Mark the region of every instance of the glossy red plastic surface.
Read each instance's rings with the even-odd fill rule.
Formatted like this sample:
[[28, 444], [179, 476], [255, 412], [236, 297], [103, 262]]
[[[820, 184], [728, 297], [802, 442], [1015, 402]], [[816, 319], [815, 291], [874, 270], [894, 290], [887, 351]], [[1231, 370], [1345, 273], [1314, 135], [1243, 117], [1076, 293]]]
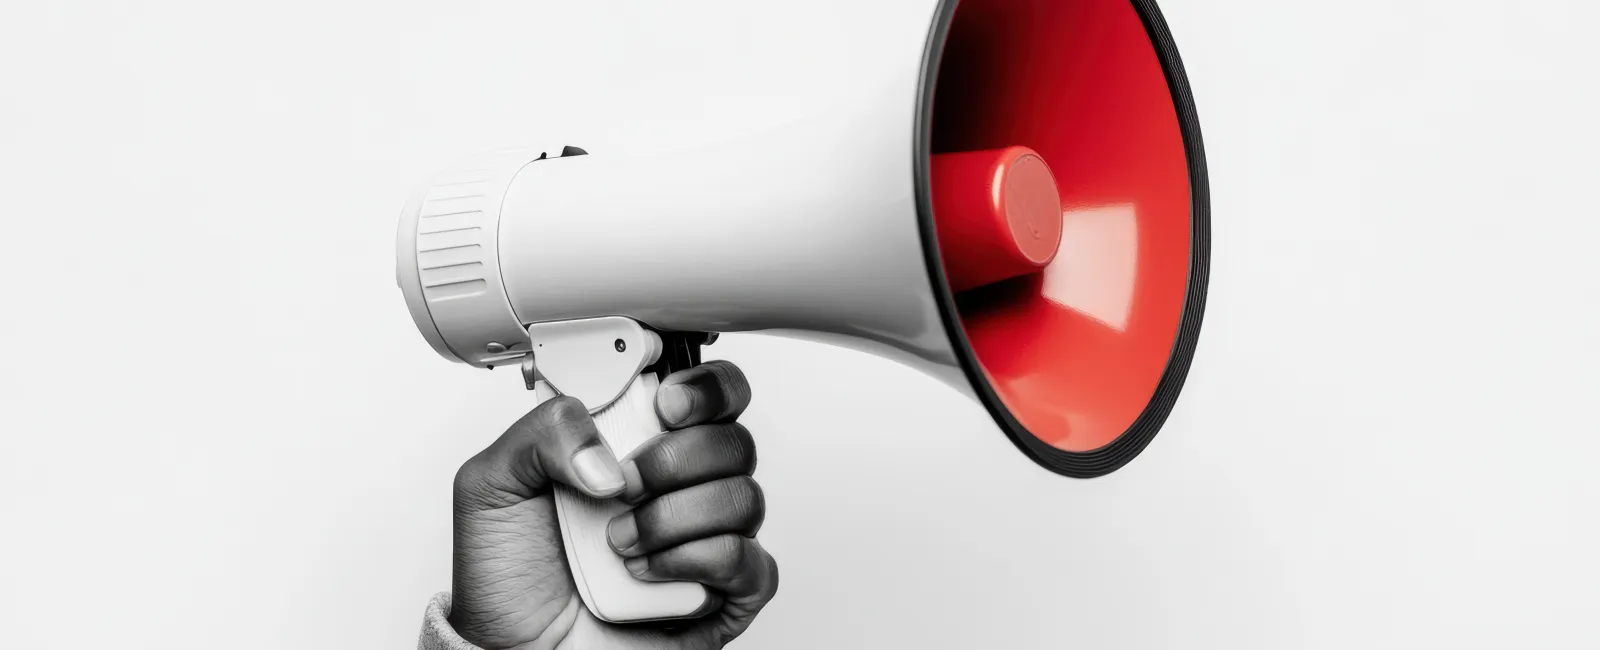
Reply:
[[1063, 238], [1056, 259], [1042, 272], [962, 293], [957, 297], [964, 328], [989, 381], [1011, 414], [1038, 439], [1066, 451], [1093, 451], [1125, 433], [1150, 400], [1172, 352], [1185, 297], [1190, 253], [1190, 191], [1183, 139], [1165, 76], [1143, 24], [1129, 0], [965, 0], [958, 6], [944, 50], [933, 109], [934, 154], [1026, 145], [1040, 153], [1053, 170], [1063, 209]]
[[940, 250], [948, 281], [956, 292], [1038, 271], [1054, 259], [1061, 237], [1060, 198], [1050, 169], [1037, 153], [1023, 146], [1004, 149], [949, 153], [933, 156], [930, 167], [932, 199]]

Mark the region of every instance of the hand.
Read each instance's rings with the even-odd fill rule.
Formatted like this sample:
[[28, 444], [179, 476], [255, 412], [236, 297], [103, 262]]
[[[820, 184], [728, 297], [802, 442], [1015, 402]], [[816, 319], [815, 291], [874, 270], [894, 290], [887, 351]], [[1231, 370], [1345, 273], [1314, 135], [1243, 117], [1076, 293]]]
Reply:
[[[729, 362], [714, 361], [668, 376], [659, 389], [655, 408], [670, 432], [655, 438], [620, 463], [603, 444], [585, 406], [566, 396], [547, 401], [526, 415], [491, 445], [462, 466], [455, 479], [453, 605], [448, 619], [459, 635], [486, 650], [572, 648], [719, 648], [743, 632], [776, 591], [779, 575], [773, 558], [753, 538], [766, 513], [761, 490], [751, 477], [757, 461], [751, 434], [733, 420], [748, 406], [750, 390], [742, 372]], [[598, 498], [621, 498], [636, 507], [610, 522], [607, 537], [633, 573], [646, 581], [690, 580], [704, 584], [710, 594], [701, 617], [673, 627], [612, 625], [594, 618], [581, 603], [565, 558], [551, 490], [557, 482]]]

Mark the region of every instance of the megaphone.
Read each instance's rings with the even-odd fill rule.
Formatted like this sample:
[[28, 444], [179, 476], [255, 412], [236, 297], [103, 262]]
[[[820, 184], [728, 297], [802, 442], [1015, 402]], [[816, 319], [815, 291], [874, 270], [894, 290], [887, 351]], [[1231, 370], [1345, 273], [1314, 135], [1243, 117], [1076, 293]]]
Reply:
[[[1025, 457], [1066, 477], [1095, 477], [1116, 470], [1138, 454], [1162, 426], [1183, 385], [1199, 334], [1207, 285], [1209, 213], [1206, 167], [1198, 122], [1182, 64], [1156, 3], [1146, 0], [901, 0], [891, 3], [844, 3], [843, 17], [807, 16], [753, 28], [765, 39], [813, 38], [833, 53], [825, 58], [759, 45], [737, 54], [794, 81], [804, 114], [718, 138], [693, 138], [668, 152], [586, 147], [582, 142], [480, 155], [439, 173], [404, 208], [398, 239], [398, 281], [415, 324], [439, 355], [477, 367], [517, 366], [539, 399], [572, 394], [590, 409], [607, 444], [619, 458], [662, 430], [651, 405], [662, 373], [698, 363], [700, 347], [720, 333], [762, 331], [841, 344], [905, 362], [979, 401]], [[601, 620], [617, 622], [686, 618], [706, 601], [700, 584], [638, 582], [605, 543], [605, 523], [627, 507], [558, 489], [557, 502], [567, 556], [584, 603]], [[771, 101], [772, 86], [733, 76], [717, 95]], [[738, 11], [739, 2], [686, 3], [683, 12]], [[694, 39], [695, 20], [684, 20], [682, 38]]]

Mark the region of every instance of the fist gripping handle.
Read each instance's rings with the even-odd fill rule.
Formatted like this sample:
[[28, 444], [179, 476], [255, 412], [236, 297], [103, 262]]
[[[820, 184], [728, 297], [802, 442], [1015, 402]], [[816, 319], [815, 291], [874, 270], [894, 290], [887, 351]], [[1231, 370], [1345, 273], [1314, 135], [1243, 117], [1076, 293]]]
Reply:
[[[699, 364], [699, 347], [714, 335], [691, 333], [657, 334], [624, 317], [530, 325], [529, 330], [535, 353], [523, 367], [529, 385], [540, 403], [562, 394], [574, 396], [587, 405], [603, 405], [591, 411], [603, 442], [619, 461], [626, 458], [647, 441], [663, 433], [664, 428], [655, 411], [655, 399], [660, 381], [668, 374]], [[710, 596], [703, 585], [693, 582], [649, 582], [633, 577], [607, 540], [609, 522], [632, 507], [617, 499], [596, 499], [560, 484], [554, 491], [558, 518], [569, 568], [584, 604], [596, 618], [615, 623], [666, 620], [693, 617], [707, 605]]]
[[[555, 489], [557, 512], [567, 560], [581, 598], [590, 611], [599, 619], [615, 623], [683, 618], [693, 616], [705, 606], [709, 595], [701, 584], [693, 582], [646, 582], [633, 577], [624, 566], [624, 559], [611, 548], [607, 539], [607, 527], [613, 518], [629, 510], [629, 505], [617, 499], [600, 500], [589, 497], [574, 489], [559, 485]], [[654, 373], [647, 372], [636, 377], [620, 398], [593, 416], [604, 442], [618, 459], [625, 458], [642, 444], [662, 433], [663, 428], [656, 414], [654, 401], [659, 381]], [[548, 382], [539, 381], [535, 389], [537, 398], [541, 403], [558, 395]]]

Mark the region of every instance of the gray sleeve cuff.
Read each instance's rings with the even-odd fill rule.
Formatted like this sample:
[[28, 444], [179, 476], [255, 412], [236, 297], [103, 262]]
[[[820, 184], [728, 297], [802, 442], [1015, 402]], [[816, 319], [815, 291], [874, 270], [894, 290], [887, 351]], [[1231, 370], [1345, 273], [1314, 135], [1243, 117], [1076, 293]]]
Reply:
[[452, 604], [452, 595], [448, 592], [441, 592], [433, 597], [427, 607], [417, 649], [422, 650], [482, 650], [482, 649], [460, 637], [447, 620]]

